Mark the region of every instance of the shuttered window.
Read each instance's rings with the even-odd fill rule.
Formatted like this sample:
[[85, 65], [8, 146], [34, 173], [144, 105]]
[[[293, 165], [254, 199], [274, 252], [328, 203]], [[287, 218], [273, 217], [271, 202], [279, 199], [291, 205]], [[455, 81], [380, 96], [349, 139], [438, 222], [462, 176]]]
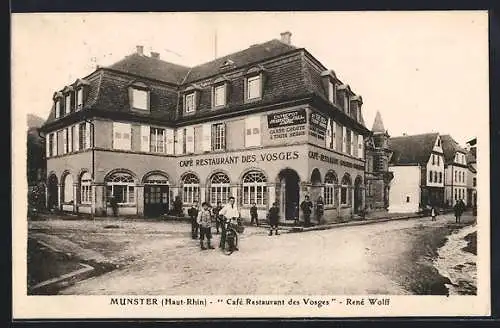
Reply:
[[127, 150], [131, 150], [131, 125], [126, 123], [120, 123], [114, 122], [113, 125], [113, 149]]
[[174, 153], [174, 130], [172, 129], [167, 129], [165, 130], [166, 140], [166, 153], [170, 155], [173, 155]]
[[251, 147], [260, 146], [261, 144], [261, 117], [259, 116], [250, 116], [245, 119], [245, 147]]
[[194, 127], [188, 127], [184, 130], [186, 131], [185, 137], [186, 141], [186, 152], [189, 153], [194, 153], [195, 151], [195, 144]]

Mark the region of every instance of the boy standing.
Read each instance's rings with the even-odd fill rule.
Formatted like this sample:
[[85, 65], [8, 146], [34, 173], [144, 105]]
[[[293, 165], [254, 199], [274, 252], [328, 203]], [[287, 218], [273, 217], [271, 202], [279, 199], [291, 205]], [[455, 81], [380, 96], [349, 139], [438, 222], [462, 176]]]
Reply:
[[220, 228], [222, 224], [221, 225], [221, 220], [219, 216], [219, 213], [222, 208], [221, 202], [219, 201], [218, 201], [216, 206], [213, 210], [213, 214], [216, 222], [216, 233], [219, 234], [220, 232]]
[[279, 235], [278, 230], [279, 214], [279, 210], [277, 202], [274, 202], [272, 206], [269, 210], [268, 216], [270, 227], [269, 236], [272, 236], [273, 227], [275, 231], [275, 235]]
[[[211, 244], [211, 237], [212, 239], [211, 230], [212, 220], [211, 213], [209, 209], [209, 206], [207, 202], [202, 202], [202, 209], [199, 213], [197, 218], [197, 222], [200, 228], [200, 246], [202, 250], [211, 249], [215, 249]], [[204, 240], [206, 236], [207, 242], [207, 247], [204, 246]]]
[[431, 221], [435, 221], [436, 219], [437, 213], [436, 209], [432, 204], [431, 211]]
[[251, 220], [251, 224], [255, 223], [253, 222], [255, 221], [257, 227], [258, 225], [258, 220], [257, 207], [255, 202], [253, 202], [251, 207], [250, 210]]
[[191, 227], [192, 239], [197, 239], [198, 235], [198, 227], [197, 218], [199, 213], [198, 208], [198, 204], [199, 203], [195, 202], [191, 205], [193, 206], [188, 210], [188, 214], [191, 220]]

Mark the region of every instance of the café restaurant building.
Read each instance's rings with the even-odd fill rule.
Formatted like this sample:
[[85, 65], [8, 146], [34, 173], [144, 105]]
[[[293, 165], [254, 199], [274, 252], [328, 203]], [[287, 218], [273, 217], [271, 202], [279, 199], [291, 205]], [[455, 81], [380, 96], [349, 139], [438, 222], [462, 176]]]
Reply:
[[111, 215], [109, 198], [112, 194], [119, 201], [119, 215], [160, 216], [168, 213], [176, 197], [180, 197], [185, 209], [196, 202], [225, 203], [231, 195], [235, 197], [245, 219], [249, 219], [249, 207], [256, 202], [261, 220], [274, 201], [279, 202], [281, 221], [294, 220], [297, 205], [308, 195], [314, 203], [320, 196], [325, 200], [325, 221], [351, 217], [364, 208], [364, 139], [369, 133], [364, 124], [361, 110], [362, 98], [357, 95], [330, 70], [326, 68], [305, 49], [293, 46], [290, 41], [291, 33], [285, 31], [281, 37], [194, 67], [185, 67], [160, 60], [158, 53], [144, 54], [141, 46], [137, 46], [137, 52], [108, 67], [99, 67], [89, 75], [54, 93], [51, 114], [42, 128], [46, 135], [47, 167], [47, 205], [63, 211], [92, 214], [98, 216]]

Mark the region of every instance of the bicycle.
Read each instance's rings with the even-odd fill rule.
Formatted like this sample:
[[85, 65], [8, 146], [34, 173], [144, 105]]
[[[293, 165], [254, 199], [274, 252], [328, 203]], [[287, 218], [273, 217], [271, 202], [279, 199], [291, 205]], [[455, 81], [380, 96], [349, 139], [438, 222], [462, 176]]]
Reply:
[[224, 254], [229, 255], [231, 255], [237, 247], [238, 245], [238, 232], [234, 226], [235, 225], [230, 222], [232, 221], [227, 219], [223, 222], [224, 226], [224, 239], [223, 250]]

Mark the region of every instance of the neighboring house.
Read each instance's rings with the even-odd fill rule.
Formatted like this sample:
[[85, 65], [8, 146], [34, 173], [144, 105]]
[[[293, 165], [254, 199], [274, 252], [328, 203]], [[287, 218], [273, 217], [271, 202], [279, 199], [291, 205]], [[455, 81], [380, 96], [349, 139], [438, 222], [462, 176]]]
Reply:
[[389, 164], [389, 170], [394, 173], [394, 177], [390, 184], [389, 201], [389, 212], [416, 212], [430, 205], [443, 206], [444, 190], [444, 164], [443, 151], [440, 137], [438, 133], [424, 134], [389, 138], [389, 148], [393, 152]]
[[281, 220], [293, 220], [296, 206], [309, 194], [314, 202], [322, 194], [325, 202], [325, 220], [351, 216], [364, 207], [364, 174], [365, 160], [363, 139], [370, 134], [363, 121], [361, 97], [303, 48], [294, 47], [290, 41], [291, 33], [285, 31], [279, 40], [272, 40], [194, 67], [185, 67], [161, 60], [158, 53], [144, 54], [142, 45], [137, 47], [137, 52], [108, 67], [100, 67], [89, 75], [54, 93], [51, 113], [43, 128], [47, 136], [48, 203], [66, 211], [90, 213], [97, 215], [110, 214], [109, 197], [114, 194], [118, 201], [120, 214], [155, 216], [167, 213], [175, 197], [181, 197], [185, 208], [195, 202], [225, 203], [230, 196], [235, 196], [245, 218], [249, 218], [250, 203], [256, 202], [261, 218], [275, 200], [280, 204]]
[[462, 147], [449, 135], [443, 135], [441, 137], [445, 161], [445, 206], [450, 207], [454, 206], [457, 201], [460, 200], [466, 201], [467, 189], [468, 169], [466, 157], [467, 151]]
[[387, 210], [389, 203], [389, 186], [394, 174], [389, 171], [389, 160], [391, 156], [391, 152], [388, 145], [389, 135], [384, 126], [380, 112], [377, 111], [375, 119], [373, 124], [371, 136], [367, 138], [365, 145], [366, 167], [365, 177], [366, 181], [366, 206], [368, 211], [379, 210]]
[[478, 139], [474, 138], [467, 143], [468, 149], [466, 156], [467, 165], [468, 169], [467, 180], [467, 193], [466, 202], [468, 206], [475, 207], [477, 206], [477, 163], [476, 159], [477, 149], [477, 140]]

